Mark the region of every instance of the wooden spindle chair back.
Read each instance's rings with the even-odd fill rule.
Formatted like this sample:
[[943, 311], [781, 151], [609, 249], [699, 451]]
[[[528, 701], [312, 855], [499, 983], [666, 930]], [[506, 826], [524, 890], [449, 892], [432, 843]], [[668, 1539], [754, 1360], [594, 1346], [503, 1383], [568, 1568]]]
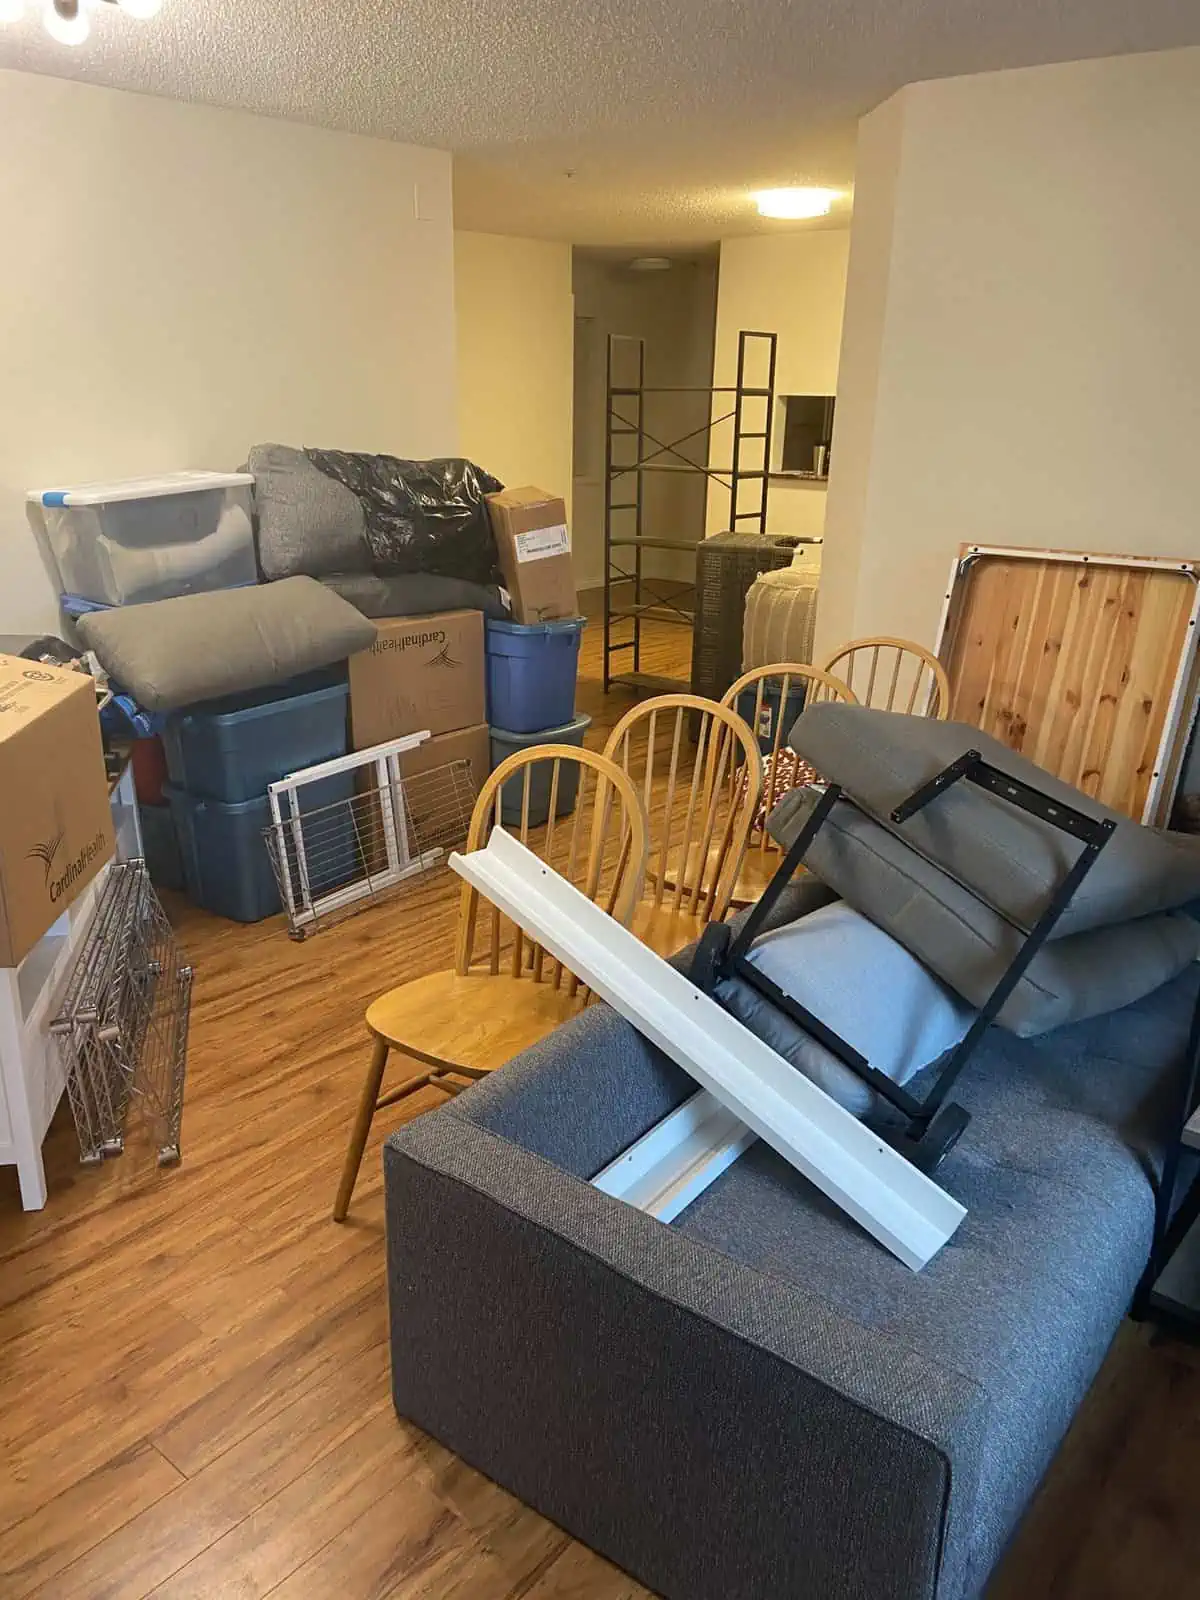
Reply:
[[[651, 826], [647, 876], [652, 905], [709, 921], [725, 917], [761, 792], [761, 769], [753, 736], [743, 721], [727, 707], [691, 694], [670, 694], [648, 699], [633, 708], [614, 726], [604, 753], [636, 781]], [[752, 774], [751, 781], [738, 793], [731, 779], [742, 765]], [[689, 737], [689, 722], [694, 722], [695, 744]]]
[[946, 670], [936, 656], [916, 642], [889, 636], [871, 636], [847, 642], [824, 662], [824, 670], [842, 677], [863, 706], [944, 720], [949, 716], [950, 690]]
[[[518, 751], [493, 771], [482, 787], [470, 821], [466, 850], [482, 849], [494, 826], [503, 826], [626, 927], [643, 894], [648, 850], [647, 818], [637, 788], [623, 769], [602, 755], [579, 747], [551, 744]], [[579, 992], [579, 981], [489, 902], [482, 903], [478, 890], [463, 883], [456, 946], [457, 973], [485, 971], [568, 986], [571, 996]], [[530, 822], [535, 779], [549, 785], [549, 817], [541, 824]], [[568, 815], [556, 816], [572, 779], [577, 784], [575, 803]], [[501, 809], [506, 798], [511, 816], [516, 795], [520, 819], [504, 823]]]
[[[794, 718], [788, 705], [796, 691], [803, 689], [805, 707], [824, 702], [858, 703], [848, 685], [828, 671], [808, 664], [787, 662], [766, 665], [746, 672], [728, 689], [721, 703], [739, 712], [755, 734], [763, 771], [762, 799], [752, 829], [747, 861], [733, 896], [735, 903], [748, 904], [757, 899], [779, 863], [771, 858], [781, 853], [765, 828], [765, 820], [776, 803], [790, 789], [812, 777], [811, 769], [790, 751], [788, 740]], [[754, 704], [747, 715], [747, 703], [752, 691]]]

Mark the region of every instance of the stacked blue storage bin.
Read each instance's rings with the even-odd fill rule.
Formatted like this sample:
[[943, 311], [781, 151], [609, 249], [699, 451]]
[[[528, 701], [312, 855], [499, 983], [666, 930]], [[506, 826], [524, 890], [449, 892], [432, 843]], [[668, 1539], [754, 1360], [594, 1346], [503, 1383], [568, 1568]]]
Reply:
[[[579, 618], [532, 624], [488, 620], [486, 627], [487, 691], [492, 770], [515, 751], [534, 745], [560, 743], [582, 746], [591, 718], [575, 715], [575, 697], [581, 636], [586, 619]], [[544, 762], [531, 772], [529, 824], [542, 825], [549, 817], [551, 765]], [[506, 782], [501, 795], [501, 821], [516, 825], [522, 821], [523, 777]], [[576, 803], [577, 770], [562, 770], [556, 808], [557, 816], [569, 815]]]
[[[347, 753], [347, 682], [326, 673], [309, 675], [272, 688], [201, 704], [170, 716], [162, 734], [170, 781], [164, 788], [175, 824], [188, 894], [195, 902], [211, 912], [244, 922], [258, 921], [282, 910], [280, 893], [263, 834], [271, 821], [266, 786], [289, 773]], [[353, 877], [357, 863], [352, 820], [348, 806], [343, 820], [336, 810], [322, 828], [323, 846], [320, 863], [310, 863], [309, 880], [315, 898]], [[305, 793], [304, 815], [353, 798], [353, 774], [339, 774], [311, 785]]]

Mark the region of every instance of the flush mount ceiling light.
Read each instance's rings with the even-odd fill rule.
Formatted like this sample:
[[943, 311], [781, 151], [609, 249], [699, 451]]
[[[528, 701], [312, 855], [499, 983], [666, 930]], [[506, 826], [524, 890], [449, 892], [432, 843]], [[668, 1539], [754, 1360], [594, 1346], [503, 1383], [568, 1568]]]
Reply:
[[816, 187], [789, 187], [760, 191], [754, 194], [759, 214], [768, 218], [784, 220], [802, 220], [828, 215], [834, 200], [838, 197], [838, 191]]
[[[157, 13], [163, 0], [42, 0], [40, 8], [44, 25], [48, 33], [58, 42], [69, 45], [81, 45], [90, 35], [89, 10], [102, 5], [110, 6], [140, 20], [148, 19]], [[25, 0], [0, 0], [0, 22], [14, 22], [20, 20], [26, 8]]]
[[632, 259], [629, 263], [630, 270], [640, 272], [664, 271], [671, 269], [672, 263], [670, 259], [662, 256], [644, 256]]

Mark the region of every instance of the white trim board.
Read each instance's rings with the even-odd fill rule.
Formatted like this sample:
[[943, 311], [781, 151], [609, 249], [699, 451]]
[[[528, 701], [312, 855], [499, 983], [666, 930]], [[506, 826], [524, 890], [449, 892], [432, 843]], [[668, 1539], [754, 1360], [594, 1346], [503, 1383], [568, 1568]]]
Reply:
[[448, 864], [600, 996], [912, 1270], [919, 1270], [952, 1237], [966, 1209], [712, 1000], [502, 828], [494, 828], [486, 848], [468, 854], [452, 853]]
[[721, 1175], [755, 1140], [757, 1136], [713, 1095], [702, 1089], [665, 1117], [592, 1179], [592, 1186], [625, 1202], [668, 1224]]

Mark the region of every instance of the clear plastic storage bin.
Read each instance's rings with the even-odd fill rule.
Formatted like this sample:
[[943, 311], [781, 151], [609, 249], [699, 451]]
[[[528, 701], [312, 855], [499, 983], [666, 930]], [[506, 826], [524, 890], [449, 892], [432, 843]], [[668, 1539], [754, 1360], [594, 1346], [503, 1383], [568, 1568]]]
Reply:
[[57, 570], [61, 592], [104, 604], [120, 605], [254, 583], [257, 579], [251, 515], [253, 476], [242, 473], [181, 472], [158, 477], [29, 492], [32, 522]]

